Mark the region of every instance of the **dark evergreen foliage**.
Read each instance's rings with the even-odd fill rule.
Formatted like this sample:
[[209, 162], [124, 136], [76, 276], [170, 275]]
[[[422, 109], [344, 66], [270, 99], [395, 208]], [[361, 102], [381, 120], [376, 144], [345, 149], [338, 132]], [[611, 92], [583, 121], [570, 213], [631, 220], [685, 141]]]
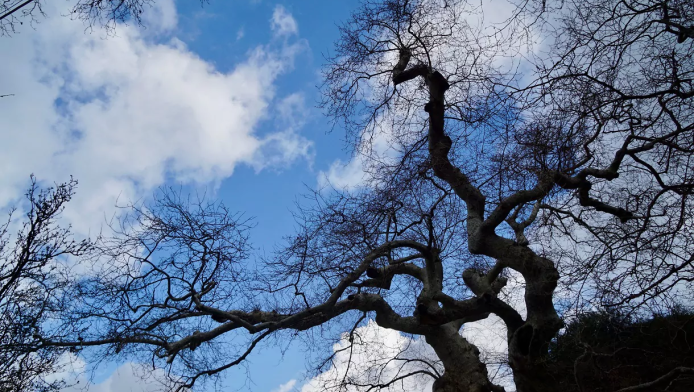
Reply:
[[[599, 312], [582, 314], [568, 324], [565, 330], [550, 344], [550, 357], [554, 376], [564, 392], [581, 391], [615, 391], [655, 380], [679, 367], [694, 367], [694, 313], [681, 309], [677, 309], [667, 314], [657, 314], [647, 318], [639, 319], [614, 312]], [[694, 376], [685, 374], [654, 387], [650, 391], [694, 391]]]

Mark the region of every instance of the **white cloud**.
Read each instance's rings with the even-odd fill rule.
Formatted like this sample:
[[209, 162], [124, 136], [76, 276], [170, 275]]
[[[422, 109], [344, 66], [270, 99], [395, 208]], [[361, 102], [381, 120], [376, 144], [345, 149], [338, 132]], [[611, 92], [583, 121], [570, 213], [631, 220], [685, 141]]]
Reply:
[[131, 363], [125, 363], [117, 368], [107, 379], [99, 383], [92, 383], [81, 375], [75, 379], [65, 379], [71, 386], [62, 389], [61, 392], [158, 392], [171, 390], [174, 385], [167, 377], [166, 372], [160, 369], [152, 370], [151, 365], [142, 365]]
[[275, 35], [280, 37], [294, 35], [298, 33], [298, 26], [296, 21], [290, 13], [281, 5], [277, 5], [274, 10], [272, 17], [271, 22], [272, 29]]
[[396, 138], [392, 129], [388, 124], [381, 124], [378, 131], [362, 137], [363, 141], [357, 148], [353, 156], [348, 163], [338, 159], [333, 161], [327, 171], [319, 171], [317, 178], [319, 188], [332, 187], [339, 190], [354, 190], [364, 186], [367, 180], [371, 178], [369, 171], [373, 163], [374, 159], [379, 162], [383, 162], [395, 159], [400, 153], [395, 149], [401, 144]]
[[494, 384], [504, 386], [508, 392], [516, 389], [510, 374], [510, 369], [506, 363], [507, 359], [508, 349], [507, 334], [505, 325], [501, 319], [495, 315], [491, 315], [487, 318], [476, 322], [464, 324], [461, 335], [480, 350], [480, 360], [486, 364], [489, 377]]
[[86, 377], [89, 373], [84, 359], [74, 354], [66, 353], [59, 358], [57, 365], [59, 371], [48, 376], [46, 381], [63, 381], [67, 387], [61, 388], [61, 392], [152, 392], [169, 391], [174, 384], [167, 372], [161, 369], [152, 369], [151, 365], [127, 362], [119, 366], [103, 381], [94, 383]]
[[299, 128], [303, 126], [306, 120], [307, 109], [304, 95], [300, 93], [295, 93], [287, 96], [277, 103], [276, 108], [278, 115], [278, 119], [284, 125], [295, 128]]
[[[345, 333], [339, 343], [335, 344], [333, 348], [334, 355], [331, 367], [302, 386], [301, 392], [309, 392], [329, 390], [345, 378], [355, 383], [362, 384], [372, 383], [376, 384], [388, 382], [395, 378], [426, 367], [422, 362], [408, 362], [404, 359], [419, 359], [429, 362], [441, 373], [442, 369], [433, 350], [422, 338], [412, 339], [405, 336], [396, 331], [379, 327], [374, 321], [369, 321], [367, 325], [357, 328], [354, 333], [354, 345], [352, 350], [349, 349], [349, 335]], [[423, 391], [430, 390], [434, 380], [428, 376], [413, 376], [397, 382], [381, 391]], [[349, 392], [354, 392], [368, 389], [351, 386], [343, 390]]]
[[285, 383], [280, 385], [278, 388], [275, 389], [274, 388], [272, 392], [289, 392], [293, 390], [295, 385], [296, 385], [297, 381], [296, 379], [292, 379]]
[[348, 190], [353, 190], [363, 185], [366, 178], [366, 174], [364, 170], [365, 161], [356, 157], [346, 163], [339, 159], [335, 160], [330, 166], [328, 170], [319, 172], [318, 178], [319, 188], [331, 186], [337, 189]]
[[148, 31], [156, 33], [164, 33], [174, 30], [177, 25], [178, 19], [176, 8], [174, 0], [159, 0], [146, 6], [141, 17], [143, 24]]
[[[149, 29], [140, 29], [135, 26], [118, 26], [114, 36], [105, 38], [103, 32], [86, 34], [81, 23], [60, 16], [62, 11], [48, 7], [49, 18], [38, 25], [37, 29], [0, 41], [0, 52], [10, 54], [0, 64], [0, 73], [11, 76], [0, 81], [0, 93], [16, 95], [1, 100], [0, 138], [0, 207], [15, 203], [27, 184], [29, 173], [35, 173], [40, 180], [63, 181], [73, 174], [80, 182], [80, 190], [64, 215], [82, 234], [104, 222], [104, 214], [113, 213], [116, 197], [131, 201], [146, 195], [168, 180], [191, 183], [216, 183], [231, 175], [238, 164], [249, 164], [258, 170], [274, 166], [280, 167], [302, 158], [310, 159], [311, 143], [297, 133], [298, 127], [284, 127], [276, 132], [258, 136], [259, 123], [268, 118], [269, 108], [278, 100], [274, 84], [279, 75], [291, 69], [294, 56], [306, 47], [302, 43], [260, 46], [248, 53], [246, 59], [224, 74], [188, 49], [183, 42], [173, 37], [166, 43], [157, 42], [153, 37], [175, 30], [176, 16], [173, 1], [165, 0], [149, 11], [145, 20]], [[272, 26], [275, 31], [296, 31], [296, 23], [286, 11], [275, 9]]]

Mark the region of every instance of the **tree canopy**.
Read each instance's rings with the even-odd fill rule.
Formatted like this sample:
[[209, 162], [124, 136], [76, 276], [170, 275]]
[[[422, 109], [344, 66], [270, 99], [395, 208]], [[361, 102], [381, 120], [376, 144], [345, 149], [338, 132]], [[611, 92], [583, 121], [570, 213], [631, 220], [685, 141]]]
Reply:
[[[563, 336], [571, 336], [584, 311], [615, 309], [634, 315], [691, 302], [694, 258], [693, 206], [694, 98], [694, 4], [689, 1], [512, 1], [514, 11], [491, 25], [483, 23], [485, 6], [460, 0], [366, 0], [340, 29], [341, 36], [325, 66], [322, 105], [340, 129], [366, 172], [363, 183], [354, 189], [319, 188], [296, 210], [297, 232], [273, 255], [259, 261], [249, 257], [249, 220], [218, 203], [165, 191], [147, 205], [132, 205], [112, 236], [97, 241], [91, 262], [95, 269], [69, 287], [75, 301], [44, 325], [49, 329], [36, 337], [32, 350], [55, 348], [90, 349], [102, 356], [132, 356], [169, 369], [184, 389], [244, 362], [258, 345], [272, 338], [323, 331], [350, 331], [346, 350], [360, 343], [353, 335], [356, 328], [371, 319], [381, 327], [424, 338], [437, 358], [398, 356], [404, 370], [390, 378], [375, 370], [359, 380], [340, 374], [331, 386], [359, 390], [397, 389], [404, 377], [433, 378], [433, 392], [505, 390], [491, 379], [479, 349], [459, 333], [464, 325], [494, 316], [503, 321], [508, 347], [507, 360], [518, 392], [557, 391], [564, 383], [551, 363]], [[665, 390], [667, 384], [632, 376], [633, 384], [611, 383], [623, 390]], [[693, 371], [686, 360], [651, 376], [674, 380]], [[589, 340], [575, 355], [574, 377], [586, 358], [602, 354]], [[522, 301], [512, 298], [520, 290]]]
[[[154, 4], [156, 0], [76, 0], [70, 10], [69, 17], [81, 20], [89, 28], [96, 26], [103, 27], [110, 30], [114, 29], [117, 23], [124, 22], [140, 23], [143, 12]], [[41, 17], [45, 16], [43, 8], [44, 0], [1, 0], [0, 5], [0, 36], [6, 36], [17, 32], [19, 25], [26, 23], [32, 25], [40, 22]]]
[[41, 391], [57, 390], [64, 384], [59, 380], [47, 380], [44, 376], [60, 370], [59, 357], [65, 350], [60, 347], [41, 347], [39, 337], [46, 339], [53, 338], [45, 323], [60, 313], [68, 300], [65, 296], [74, 279], [66, 257], [79, 257], [91, 251], [91, 244], [88, 240], [77, 241], [73, 239], [69, 228], [61, 227], [58, 222], [61, 213], [73, 195], [77, 182], [73, 180], [52, 188], [40, 189], [32, 175], [31, 184], [26, 194], [28, 208], [25, 215], [26, 219], [12, 238], [10, 231], [16, 228], [12, 219], [14, 211], [10, 211], [10, 218], [0, 228], [0, 343], [0, 391], [7, 392], [32, 390]]

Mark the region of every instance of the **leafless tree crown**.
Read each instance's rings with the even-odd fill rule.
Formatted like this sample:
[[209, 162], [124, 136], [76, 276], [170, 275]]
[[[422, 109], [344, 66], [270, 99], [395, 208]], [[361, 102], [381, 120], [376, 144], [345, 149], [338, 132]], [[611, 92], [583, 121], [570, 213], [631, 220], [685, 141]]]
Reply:
[[[325, 69], [323, 108], [347, 131], [348, 141], [367, 174], [364, 183], [354, 190], [320, 189], [297, 208], [297, 231], [275, 255], [259, 260], [249, 259], [248, 222], [222, 205], [165, 191], [148, 206], [133, 206], [114, 237], [98, 242], [100, 269], [74, 286], [79, 299], [60, 326], [65, 336], [42, 339], [45, 347], [101, 348], [101, 355], [146, 355], [156, 366], [169, 367], [184, 389], [243, 362], [257, 346], [277, 336], [315, 337], [341, 328], [351, 354], [359, 326], [372, 318], [379, 326], [422, 338], [438, 358], [423, 358], [405, 350], [392, 360], [402, 364], [396, 374], [374, 371], [359, 380], [348, 371], [334, 380], [335, 389], [353, 385], [368, 391], [398, 386], [409, 376], [433, 378], [433, 391], [502, 391], [488, 373], [486, 357], [459, 333], [464, 324], [496, 316], [504, 323], [508, 347], [507, 360], [518, 392], [557, 391], [549, 354], [550, 345], [569, 316], [587, 308], [619, 308], [634, 312], [691, 300], [694, 253], [692, 209], [694, 133], [692, 104], [694, 72], [694, 6], [688, 1], [517, 1], [507, 19], [485, 26], [483, 5], [453, 0], [367, 0], [340, 29], [341, 36]], [[646, 390], [656, 381], [646, 380], [625, 390]], [[523, 291], [521, 302], [511, 300], [514, 289]]]
[[[81, 20], [89, 30], [94, 27], [103, 27], [110, 31], [114, 29], [117, 23], [140, 23], [143, 12], [154, 4], [156, 0], [74, 0], [68, 14], [62, 16], [68, 16], [73, 19]], [[6, 36], [18, 32], [18, 27], [26, 23], [32, 26], [40, 22], [41, 18], [46, 16], [44, 10], [45, 0], [0, 0], [0, 36]], [[201, 4], [207, 0], [200, 0]]]

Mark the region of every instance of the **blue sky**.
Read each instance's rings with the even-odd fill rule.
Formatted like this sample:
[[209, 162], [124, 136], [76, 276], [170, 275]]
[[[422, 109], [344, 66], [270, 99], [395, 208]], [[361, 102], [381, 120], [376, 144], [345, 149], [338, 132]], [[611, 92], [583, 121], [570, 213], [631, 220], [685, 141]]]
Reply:
[[[348, 19], [357, 1], [323, 1], [213, 0], [201, 7], [199, 0], [158, 0], [143, 16], [145, 27], [119, 24], [112, 35], [99, 28], [89, 32], [81, 22], [64, 17], [72, 2], [46, 2], [47, 17], [32, 29], [25, 24], [15, 36], [0, 38], [0, 76], [0, 94], [15, 94], [0, 100], [0, 210], [19, 205], [32, 172], [45, 184], [66, 181], [71, 174], [80, 181], [78, 192], [62, 216], [77, 235], [86, 236], [99, 232], [109, 218], [120, 213], [116, 205], [148, 199], [159, 187], [173, 185], [192, 191], [203, 191], [255, 220], [252, 239], [258, 255], [267, 254], [294, 230], [293, 209], [301, 196], [327, 179], [335, 186], [350, 188], [362, 181], [361, 159], [353, 159], [342, 141], [344, 136], [317, 107], [322, 64], [338, 35], [337, 25]], [[308, 363], [301, 343], [265, 346], [253, 354], [245, 367], [227, 372], [221, 389], [269, 392], [318, 391], [319, 379], [305, 379]], [[157, 386], [140, 382], [129, 363], [105, 363], [93, 372], [91, 392], [152, 392]], [[364, 357], [373, 360], [373, 346], [386, 341], [385, 358], [403, 348], [422, 344], [367, 322], [359, 333], [370, 340], [370, 352], [354, 352], [356, 367]], [[505, 352], [505, 338], [492, 317], [463, 331], [464, 336], [492, 352]], [[376, 138], [373, 146], [381, 153], [388, 151], [388, 139]], [[502, 18], [504, 8], [495, 2], [491, 14]], [[326, 375], [345, 368], [340, 360]], [[88, 380], [82, 380], [80, 386], [63, 392], [78, 392]], [[78, 358], [75, 362], [77, 370], [86, 365]], [[403, 390], [421, 389], [408, 384]]]
[[[337, 25], [346, 19], [357, 2], [343, 1], [326, 2], [314, 0], [286, 2], [248, 0], [236, 1], [214, 1], [201, 7], [198, 1], [178, 0], [176, 5], [180, 15], [178, 37], [185, 42], [189, 49], [212, 64], [221, 72], [229, 71], [259, 44], [265, 44], [273, 40], [269, 21], [279, 5], [296, 21], [298, 32], [296, 39], [301, 47], [291, 70], [277, 79], [274, 84], [279, 102], [285, 96], [299, 95], [303, 101], [300, 110], [298, 132], [312, 144], [309, 158], [261, 171], [249, 165], [239, 165], [232, 175], [222, 181], [217, 195], [229, 205], [254, 217], [257, 225], [254, 231], [255, 245], [270, 250], [283, 236], [293, 231], [291, 211], [297, 198], [311, 187], [316, 187], [320, 171], [327, 171], [336, 159], [349, 160], [350, 156], [342, 141], [343, 135], [339, 129], [330, 132], [332, 126], [317, 106], [320, 96], [317, 86], [321, 83], [321, 67], [338, 33]], [[259, 123], [256, 132], [260, 135], [275, 132], [287, 124], [272, 115], [278, 108], [271, 104], [265, 119]]]
[[[283, 2], [257, 1], [216, 1], [201, 8], [197, 2], [178, 0], [177, 6], [181, 15], [180, 29], [182, 38], [193, 52], [214, 63], [220, 71], [229, 70], [259, 43], [265, 43], [272, 39], [268, 21], [279, 4], [297, 21], [299, 39], [305, 40], [305, 48], [297, 57], [292, 71], [275, 82], [278, 96], [300, 93], [305, 103], [304, 122], [299, 132], [313, 143], [311, 159], [297, 162], [282, 168], [259, 171], [249, 166], [239, 166], [233, 175], [221, 182], [218, 195], [226, 203], [253, 216], [257, 225], [253, 231], [254, 244], [262, 251], [271, 252], [273, 247], [282, 241], [282, 236], [292, 233], [294, 223], [291, 212], [298, 197], [310, 187], [315, 187], [320, 171], [327, 170], [336, 159], [349, 159], [339, 128], [330, 133], [331, 125], [316, 106], [320, 98], [317, 86], [321, 81], [320, 72], [323, 61], [338, 33], [336, 25], [347, 17], [354, 2], [342, 1], [305, 1]], [[280, 386], [299, 387], [306, 368], [306, 360], [301, 343], [297, 342], [281, 353], [276, 346], [266, 348], [252, 358], [249, 368], [252, 384], [241, 387], [259, 391], [279, 390]], [[230, 372], [227, 382], [233, 385], [247, 382], [244, 371]], [[258, 129], [259, 133], [273, 132], [278, 123], [269, 117]]]
[[[80, 181], [78, 192], [62, 216], [78, 236], [95, 236], [110, 217], [120, 213], [116, 205], [148, 199], [160, 186], [182, 186], [184, 190], [203, 191], [255, 220], [251, 238], [257, 252], [251, 257], [267, 254], [294, 230], [293, 210], [298, 199], [327, 178], [335, 186], [349, 187], [359, 184], [361, 160], [352, 158], [343, 141], [343, 131], [333, 126], [316, 105], [320, 98], [321, 67], [339, 33], [337, 25], [346, 20], [358, 1], [334, 1], [208, 0], [156, 0], [143, 16], [144, 26], [123, 23], [110, 33], [98, 28], [89, 31], [81, 22], [64, 17], [75, 0], [45, 1], [46, 18], [32, 26], [25, 24], [13, 37], [0, 37], [0, 95], [9, 95], [0, 99], [0, 212], [19, 205], [32, 173], [45, 185], [67, 181], [71, 175]], [[306, 347], [299, 342], [266, 345], [251, 355], [244, 367], [228, 371], [219, 389], [268, 392], [319, 391], [319, 379], [306, 379]], [[74, 357], [75, 367], [95, 377], [63, 392], [81, 392], [83, 385], [93, 382], [90, 392], [153, 392], [158, 386], [141, 382], [130, 363], [104, 363], [96, 370]], [[385, 360], [405, 347], [424, 345], [392, 331], [381, 330], [368, 322], [359, 331], [372, 351], [355, 352], [356, 367], [373, 358], [373, 345], [386, 342]], [[465, 327], [462, 334], [487, 353], [506, 353], [505, 329], [492, 317]], [[513, 9], [504, 1], [484, 2], [488, 19], [468, 14], [468, 22], [484, 24], [504, 20]], [[495, 66], [522, 69], [523, 63], [506, 56], [493, 56], [486, 60]], [[385, 156], [389, 155], [387, 135], [373, 140], [374, 150]], [[340, 360], [325, 376], [340, 372]], [[542, 45], [522, 48], [539, 52]], [[523, 314], [522, 296], [515, 299]]]
[[[251, 235], [258, 252], [268, 252], [293, 230], [292, 210], [298, 197], [319, 183], [319, 177], [349, 160], [339, 128], [330, 133], [331, 125], [318, 108], [321, 65], [338, 33], [337, 24], [346, 19], [356, 2], [237, 0], [214, 0], [202, 7], [197, 0], [161, 0], [144, 14], [145, 29], [134, 25], [118, 26], [112, 36], [97, 28], [89, 34], [81, 23], [62, 16], [69, 4], [47, 3], [47, 17], [32, 29], [24, 25], [14, 37], [0, 39], [3, 56], [0, 73], [13, 76], [0, 81], [0, 92], [14, 96], [2, 99], [0, 129], [4, 143], [0, 147], [0, 207], [5, 208], [19, 203], [31, 172], [47, 184], [74, 176], [81, 182], [77, 196], [64, 214], [78, 235], [90, 235], [100, 230], [106, 218], [116, 213], [115, 201], [142, 200], [164, 185], [182, 185], [189, 189], [205, 189], [231, 207], [255, 218], [256, 226]], [[307, 364], [301, 345], [292, 345], [285, 351], [270, 346], [253, 355], [249, 364], [252, 391], [275, 391], [281, 385], [299, 387]], [[95, 374], [93, 390], [148, 390], [129, 376], [127, 365], [112, 373], [120, 364], [105, 364]], [[245, 369], [230, 372], [226, 382], [231, 388], [249, 389]]]

